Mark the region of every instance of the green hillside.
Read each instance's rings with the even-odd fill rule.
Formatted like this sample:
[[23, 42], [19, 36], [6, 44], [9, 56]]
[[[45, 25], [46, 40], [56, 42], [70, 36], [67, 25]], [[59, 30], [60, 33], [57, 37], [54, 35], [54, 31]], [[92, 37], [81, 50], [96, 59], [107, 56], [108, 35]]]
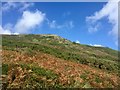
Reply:
[[[120, 84], [118, 84], [118, 80], [120, 79], [119, 70], [120, 72], [120, 63], [118, 59], [118, 51], [110, 49], [111, 48], [105, 47], [95, 47], [87, 45], [79, 44], [75, 43], [56, 35], [52, 35], [48, 34], [50, 35], [3, 35], [2, 38], [2, 50], [3, 48], [2, 55], [3, 60], [2, 63], [2, 75], [4, 83], [4, 87], [9, 89], [10, 88], [44, 88], [48, 87], [61, 88], [68, 88], [72, 87], [75, 88], [93, 88], [112, 87], [116, 87]], [[22, 84], [23, 86], [20, 85]]]

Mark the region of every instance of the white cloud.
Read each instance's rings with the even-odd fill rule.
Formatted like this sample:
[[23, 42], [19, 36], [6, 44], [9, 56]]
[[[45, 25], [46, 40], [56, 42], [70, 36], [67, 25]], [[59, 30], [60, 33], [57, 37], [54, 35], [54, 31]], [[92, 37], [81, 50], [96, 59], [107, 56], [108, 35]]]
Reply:
[[31, 31], [37, 27], [37, 26], [41, 26], [43, 22], [45, 19], [45, 13], [40, 12], [42, 11], [36, 10], [35, 12], [27, 11], [23, 11], [23, 13], [20, 19], [17, 20], [19, 21], [15, 22], [17, 23], [13, 25], [10, 23], [6, 24], [3, 28], [1, 26], [0, 29], [0, 34], [14, 34], [14, 35], [31, 33]]
[[80, 41], [76, 40], [77, 41], [75, 42], [80, 44]]
[[2, 4], [2, 11], [9, 11], [9, 10], [18, 8], [18, 11], [22, 11], [26, 10], [30, 7], [34, 6], [34, 3], [20, 2], [14, 3], [16, 2], [8, 2], [4, 4]]
[[90, 44], [90, 46], [99, 47], [105, 47], [105, 46], [98, 44]]
[[35, 11], [37, 12], [24, 11], [21, 19], [19, 19], [14, 28], [15, 31], [19, 33], [28, 33], [34, 28], [39, 25], [41, 25], [45, 18], [45, 14], [37, 10]]
[[0, 27], [0, 34], [6, 34], [10, 35], [11, 33], [11, 31], [7, 29], [2, 28], [1, 24]]
[[[112, 28], [109, 32], [109, 33], [111, 36], [112, 34], [117, 41], [118, 35], [118, 1], [120, 1], [120, 0], [115, 0], [117, 1], [111, 0], [109, 0], [107, 4], [99, 11], [95, 12], [94, 15], [86, 17], [86, 19], [87, 23], [91, 26], [89, 27], [93, 27], [91, 29], [93, 29], [93, 31], [94, 32], [99, 30], [99, 27], [97, 26], [101, 19], [106, 18], [108, 19], [108, 22], [112, 24]], [[89, 30], [91, 31], [92, 31], [92, 30]]]
[[19, 35], [19, 33], [11, 33], [14, 35]]
[[4, 29], [0, 24], [0, 34], [13, 35], [11, 34], [16, 35], [20, 34], [16, 32], [14, 34], [9, 28], [5, 27]]

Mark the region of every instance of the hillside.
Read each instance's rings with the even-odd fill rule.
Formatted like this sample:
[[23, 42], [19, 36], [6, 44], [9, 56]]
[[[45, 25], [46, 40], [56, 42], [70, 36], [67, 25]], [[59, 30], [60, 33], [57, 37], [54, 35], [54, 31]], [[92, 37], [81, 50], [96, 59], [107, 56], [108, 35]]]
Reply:
[[119, 85], [118, 80], [119, 82], [120, 77], [119, 73], [120, 69], [118, 58], [118, 52], [109, 48], [105, 47], [96, 47], [85, 45], [75, 43], [56, 35], [3, 35], [2, 38], [2, 72], [3, 88], [9, 88], [7, 89], [18, 88], [26, 89], [35, 88], [44, 88], [48, 87], [61, 88], [72, 88], [70, 87], [77, 88], [111, 88], [118, 87]]

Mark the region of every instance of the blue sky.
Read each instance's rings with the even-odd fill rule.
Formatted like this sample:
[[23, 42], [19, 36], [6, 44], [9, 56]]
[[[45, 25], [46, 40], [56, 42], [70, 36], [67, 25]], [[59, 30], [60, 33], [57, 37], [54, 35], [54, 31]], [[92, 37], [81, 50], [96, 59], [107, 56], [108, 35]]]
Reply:
[[[39, 2], [33, 3], [27, 3], [23, 2], [25, 3], [2, 3], [2, 22], [1, 33], [4, 34], [56, 34], [60, 36], [69, 40], [74, 41], [78, 43], [91, 45], [94, 46], [104, 46], [109, 47], [115, 49], [118, 47], [116, 43], [117, 42], [116, 35], [116, 26], [115, 28], [116, 22], [116, 18], [110, 18], [115, 16], [110, 12], [117, 12], [112, 9], [114, 8], [109, 6], [109, 2], [91, 2], [67, 3], [63, 2], [59, 3], [55, 2], [45, 3]], [[107, 12], [109, 9], [110, 7], [111, 11]]]

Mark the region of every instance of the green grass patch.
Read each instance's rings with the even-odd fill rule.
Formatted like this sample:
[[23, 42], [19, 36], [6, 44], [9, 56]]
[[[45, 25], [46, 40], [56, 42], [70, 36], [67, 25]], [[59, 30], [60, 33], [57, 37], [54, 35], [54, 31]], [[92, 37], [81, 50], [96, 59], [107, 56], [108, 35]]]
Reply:
[[8, 64], [2, 64], [2, 73], [3, 75], [7, 75], [8, 71]]
[[88, 74], [84, 73], [79, 77], [82, 78], [84, 80], [86, 80], [87, 76], [87, 75]]
[[34, 74], [35, 73], [38, 75], [46, 76], [49, 80], [49, 78], [54, 79], [58, 77], [56, 74], [49, 70], [47, 70], [38, 66], [36, 66], [32, 64], [26, 64], [28, 65], [24, 64], [21, 64], [22, 69], [23, 68], [26, 68], [28, 70], [32, 70]]
[[98, 77], [95, 77], [95, 82], [100, 83], [103, 81]]

